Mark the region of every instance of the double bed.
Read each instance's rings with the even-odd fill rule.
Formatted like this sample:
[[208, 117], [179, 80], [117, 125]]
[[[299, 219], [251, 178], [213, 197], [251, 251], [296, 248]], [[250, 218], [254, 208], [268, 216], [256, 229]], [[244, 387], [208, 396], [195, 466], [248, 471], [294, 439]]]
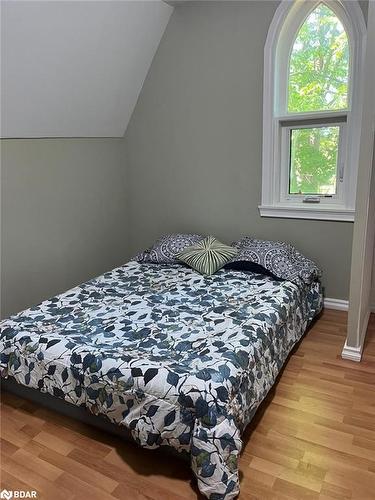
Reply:
[[1, 323], [1, 377], [14, 379], [17, 383], [86, 409], [129, 431], [133, 439], [142, 447], [155, 448], [166, 445], [180, 452], [188, 452], [200, 492], [212, 500], [229, 500], [239, 494], [238, 460], [242, 444], [241, 435], [270, 389], [294, 345], [300, 340], [311, 322], [323, 307], [320, 281], [296, 284], [249, 271], [222, 269], [210, 277], [201, 275], [188, 267], [177, 264], [153, 264], [131, 261], [130, 262], [40, 304], [15, 315]]

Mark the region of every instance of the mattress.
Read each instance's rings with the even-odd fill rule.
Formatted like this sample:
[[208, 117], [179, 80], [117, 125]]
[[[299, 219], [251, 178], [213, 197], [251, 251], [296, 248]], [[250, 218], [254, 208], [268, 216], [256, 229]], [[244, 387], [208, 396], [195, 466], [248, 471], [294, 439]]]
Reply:
[[189, 268], [179, 265], [142, 264], [133, 261], [1, 322], [1, 373], [3, 377], [11, 376], [20, 384], [86, 408], [95, 415], [103, 415], [111, 422], [127, 428], [136, 442], [143, 447], [152, 448], [167, 445], [178, 451], [188, 451], [200, 491], [211, 500], [234, 498], [239, 492], [238, 459], [242, 447], [241, 434], [272, 386], [288, 355], [322, 307], [321, 283], [301, 286], [254, 273], [222, 269], [212, 276], [202, 276]]

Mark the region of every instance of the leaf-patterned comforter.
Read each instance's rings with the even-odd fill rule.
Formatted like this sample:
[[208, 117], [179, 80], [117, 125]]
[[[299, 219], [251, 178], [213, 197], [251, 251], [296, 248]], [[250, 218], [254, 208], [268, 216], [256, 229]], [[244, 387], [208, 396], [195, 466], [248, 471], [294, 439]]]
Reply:
[[19, 383], [54, 395], [76, 405], [84, 405], [95, 414], [104, 414], [111, 422], [126, 426], [140, 445], [149, 448], [167, 445], [190, 453], [192, 468], [197, 478], [200, 491], [212, 500], [235, 498], [239, 491], [237, 459], [241, 449], [241, 433], [268, 392], [294, 344], [300, 339], [309, 323], [322, 307], [321, 289], [319, 282], [303, 289], [290, 282], [277, 282], [268, 277], [239, 271], [221, 270], [211, 277], [205, 277], [186, 267], [175, 265], [141, 264], [132, 261], [125, 265], [1, 322], [1, 367], [3, 376], [11, 375]]

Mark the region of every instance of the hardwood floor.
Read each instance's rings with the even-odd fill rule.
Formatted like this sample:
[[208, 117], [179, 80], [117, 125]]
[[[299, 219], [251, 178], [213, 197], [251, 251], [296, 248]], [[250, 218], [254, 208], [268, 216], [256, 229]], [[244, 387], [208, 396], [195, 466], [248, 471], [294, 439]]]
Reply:
[[[315, 324], [290, 358], [276, 386], [260, 409], [244, 437], [244, 449], [240, 462], [241, 488], [240, 500], [297, 499], [352, 499], [363, 500], [375, 498], [375, 315], [371, 316], [363, 360], [360, 364], [342, 360], [340, 355], [344, 340], [346, 313], [327, 310]], [[1, 463], [1, 488], [11, 489], [38, 490], [37, 499], [64, 500], [76, 499], [81, 500], [168, 500], [196, 499], [198, 495], [188, 464], [160, 452], [143, 450], [128, 442], [57, 414], [5, 392], [2, 396]]]

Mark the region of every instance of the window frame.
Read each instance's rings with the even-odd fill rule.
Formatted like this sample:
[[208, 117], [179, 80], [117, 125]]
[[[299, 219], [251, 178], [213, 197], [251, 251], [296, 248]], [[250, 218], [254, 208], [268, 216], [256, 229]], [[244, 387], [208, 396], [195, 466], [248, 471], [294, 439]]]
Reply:
[[[342, 179], [345, 169], [344, 165], [346, 137], [346, 122], [342, 121], [335, 121], [333, 122], [315, 124], [317, 123], [299, 124], [299, 126], [292, 124], [288, 124], [281, 127], [281, 147], [280, 156], [281, 160], [280, 171], [280, 202], [285, 203], [295, 203], [299, 204], [308, 197], [319, 197], [324, 199], [326, 204], [330, 205], [340, 203], [344, 197], [344, 192], [345, 186]], [[339, 135], [337, 159], [336, 193], [330, 196], [315, 194], [293, 194], [289, 193], [290, 176], [291, 144], [291, 131], [296, 130], [312, 128], [323, 128], [326, 127], [339, 127]]]
[[[262, 200], [259, 208], [260, 216], [354, 221], [355, 199], [359, 151], [360, 128], [362, 111], [363, 75], [366, 33], [366, 26], [361, 9], [357, 1], [319, 0], [306, 2], [299, 0], [282, 0], [272, 20], [265, 45], [264, 62], [263, 133], [262, 182]], [[290, 55], [298, 32], [308, 15], [322, 2], [335, 13], [342, 23], [347, 33], [350, 50], [348, 92], [348, 109], [338, 111], [287, 112], [288, 96], [289, 67]], [[314, 124], [318, 126], [328, 126], [334, 123], [340, 123], [343, 134], [340, 138], [340, 163], [344, 162], [344, 177], [340, 191], [340, 195], [332, 199], [321, 197], [319, 203], [305, 203], [300, 195], [294, 195], [286, 199], [282, 183], [287, 168], [285, 150], [282, 146], [282, 138], [291, 123], [295, 124], [294, 128], [305, 128], [304, 124]]]

